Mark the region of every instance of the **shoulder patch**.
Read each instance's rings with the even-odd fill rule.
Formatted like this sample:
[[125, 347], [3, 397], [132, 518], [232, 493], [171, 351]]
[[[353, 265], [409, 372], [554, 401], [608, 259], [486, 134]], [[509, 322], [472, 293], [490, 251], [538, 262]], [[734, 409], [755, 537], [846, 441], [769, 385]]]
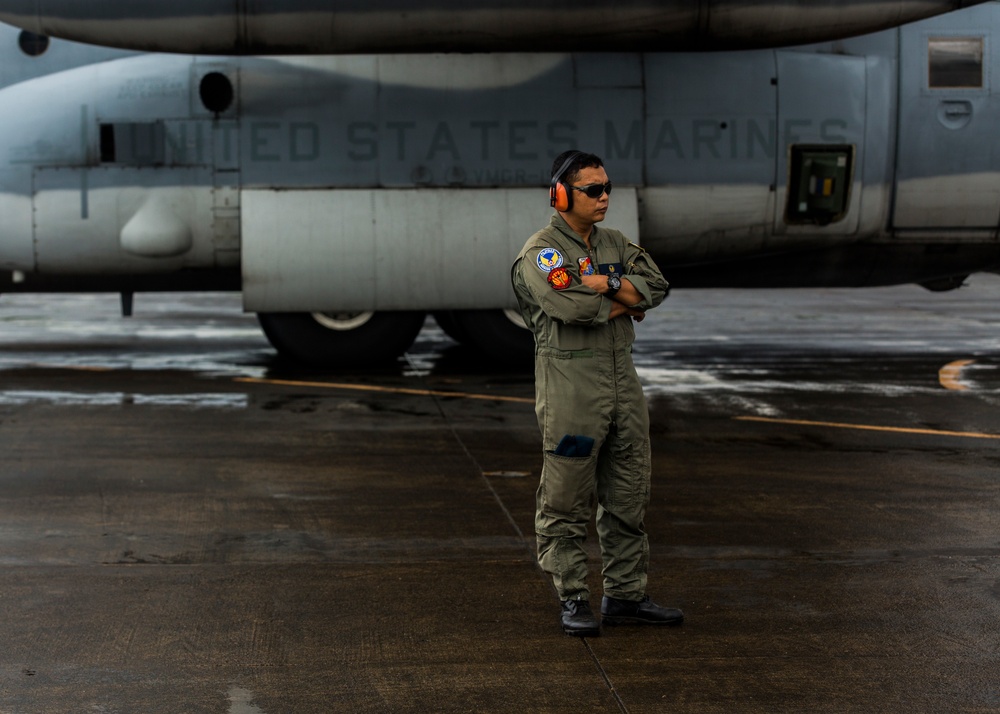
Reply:
[[545, 247], [539, 253], [537, 259], [537, 264], [540, 270], [548, 274], [555, 269], [561, 267], [564, 261], [563, 257], [555, 248]]
[[560, 267], [551, 271], [548, 278], [549, 284], [556, 290], [563, 290], [567, 288], [571, 285], [572, 280], [570, 275], [566, 268]]

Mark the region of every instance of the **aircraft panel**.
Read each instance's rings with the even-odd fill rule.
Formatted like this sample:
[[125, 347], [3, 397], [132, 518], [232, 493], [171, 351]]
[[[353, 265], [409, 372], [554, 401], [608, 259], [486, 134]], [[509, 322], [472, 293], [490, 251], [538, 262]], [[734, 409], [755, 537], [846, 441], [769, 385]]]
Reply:
[[647, 183], [654, 186], [681, 184], [696, 185], [772, 185], [775, 180], [776, 145], [774, 140], [777, 103], [774, 54], [770, 52], [741, 52], [735, 53], [688, 55], [646, 55], [646, 145]]
[[[244, 191], [242, 197], [244, 307], [249, 311], [270, 312], [313, 310], [381, 310], [448, 309], [459, 303], [466, 309], [509, 308], [517, 307], [509, 283], [509, 266], [529, 236], [548, 224], [551, 214], [546, 191], [539, 189], [422, 190]], [[638, 236], [637, 192], [633, 189], [616, 188], [607, 225]]]
[[598, 53], [574, 54], [574, 85], [581, 88], [600, 87], [622, 87], [643, 88], [643, 57], [637, 53], [628, 53], [596, 52]]
[[[852, 235], [858, 230], [863, 171], [857, 169], [864, 165], [865, 147], [867, 68], [865, 58], [778, 50], [778, 142], [781, 149], [777, 166], [775, 234], [821, 234]], [[827, 219], [805, 220], [799, 218], [799, 205], [808, 198], [799, 194], [800, 188], [796, 180], [796, 172], [810, 173], [810, 158], [803, 158], [811, 147], [843, 148], [840, 174], [828, 179], [831, 191], [841, 192], [845, 201], [843, 211]], [[825, 190], [821, 187], [803, 189], [812, 196]], [[798, 153], [796, 147], [801, 147], [804, 153]], [[822, 92], [812, 91], [821, 86]]]
[[1000, 22], [1000, 6], [994, 3], [937, 19], [932, 23], [919, 23], [901, 28], [900, 77], [902, 102], [900, 114], [900, 152], [898, 160], [894, 224], [897, 229], [996, 228], [1000, 222], [1000, 147], [996, 141], [996, 129], [1000, 122], [1000, 103], [991, 96], [1000, 68], [1000, 57], [989, 29]]
[[647, 188], [642, 191], [641, 212], [643, 236], [648, 248], [662, 261], [665, 272], [669, 273], [669, 258], [694, 263], [710, 260], [712, 256], [722, 253], [733, 256], [754, 255], [766, 248], [768, 232], [774, 213], [774, 193], [768, 184], [754, 183], [742, 184], [721, 183], [695, 185], [675, 184]]
[[[2, 257], [0, 257], [0, 266], [9, 271], [31, 272], [35, 269], [34, 243], [32, 239], [33, 203], [30, 195], [1, 191], [0, 196], [0, 215], [3, 229], [0, 235], [0, 244], [2, 244]], [[27, 171], [19, 171], [18, 175], [23, 177], [23, 183], [31, 183], [31, 174]]]
[[866, 114], [863, 155], [857, 169], [860, 180], [860, 213], [858, 227], [858, 236], [877, 236], [885, 229], [890, 211], [896, 153], [896, 121], [898, 102], [896, 63], [891, 58], [869, 55], [866, 59]]
[[[371, 278], [377, 257], [375, 226], [372, 218], [375, 194], [368, 190], [342, 191], [293, 191], [243, 190], [241, 196], [243, 294], [245, 309], [253, 311], [285, 311], [292, 300], [336, 290], [344, 297], [351, 296], [352, 305], [341, 299], [338, 303], [345, 310], [357, 305], [367, 305], [363, 309], [372, 309], [380, 286]], [[315, 309], [330, 309], [328, 305], [316, 305]], [[309, 309], [304, 304], [295, 310]]]
[[80, 169], [38, 167], [34, 174], [35, 251], [38, 271], [42, 273], [153, 273], [177, 270], [184, 267], [212, 267], [215, 263], [210, 233], [210, 211], [209, 170], [204, 168], [179, 168], [156, 172], [155, 186], [143, 168], [113, 167]]

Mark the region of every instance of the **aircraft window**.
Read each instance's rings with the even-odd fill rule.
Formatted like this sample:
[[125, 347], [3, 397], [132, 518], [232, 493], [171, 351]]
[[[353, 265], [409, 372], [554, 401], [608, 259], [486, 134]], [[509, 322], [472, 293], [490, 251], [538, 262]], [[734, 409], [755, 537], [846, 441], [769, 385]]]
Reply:
[[234, 96], [234, 91], [232, 83], [226, 75], [219, 72], [210, 72], [203, 77], [199, 86], [199, 95], [204, 106], [210, 111], [217, 114], [223, 113], [231, 106]]
[[853, 178], [854, 145], [793, 145], [790, 149], [789, 183], [785, 219], [787, 223], [827, 225], [843, 219], [848, 213], [851, 183]]
[[28, 56], [37, 57], [45, 53], [49, 46], [49, 37], [33, 33], [26, 31], [22, 31], [19, 36], [18, 43], [21, 50]]
[[928, 38], [929, 88], [982, 88], [984, 84], [984, 38], [947, 37], [945, 38]]
[[116, 155], [114, 124], [100, 124], [100, 161], [103, 163], [114, 163]]

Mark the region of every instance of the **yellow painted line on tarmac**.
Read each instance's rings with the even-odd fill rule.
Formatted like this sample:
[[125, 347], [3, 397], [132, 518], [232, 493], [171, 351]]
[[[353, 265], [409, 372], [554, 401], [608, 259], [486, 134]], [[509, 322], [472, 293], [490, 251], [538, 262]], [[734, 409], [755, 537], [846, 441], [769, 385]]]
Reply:
[[1000, 434], [993, 434], [974, 432], [962, 432], [919, 428], [897, 427], [890, 427], [870, 425], [787, 419], [781, 419], [751, 416], [734, 417], [735, 420], [760, 422], [765, 423], [847, 429], [912, 434], [996, 440], [1000, 440]]
[[961, 382], [962, 371], [969, 365], [974, 364], [976, 360], [957, 360], [946, 365], [939, 370], [939, 381], [941, 385], [947, 389], [955, 391], [963, 391], [968, 390], [968, 386]]
[[271, 385], [332, 389], [355, 391], [441, 397], [532, 404], [536, 403], [533, 398], [522, 398], [496, 395], [393, 387], [344, 383], [299, 381], [255, 378], [235, 378], [236, 382]]

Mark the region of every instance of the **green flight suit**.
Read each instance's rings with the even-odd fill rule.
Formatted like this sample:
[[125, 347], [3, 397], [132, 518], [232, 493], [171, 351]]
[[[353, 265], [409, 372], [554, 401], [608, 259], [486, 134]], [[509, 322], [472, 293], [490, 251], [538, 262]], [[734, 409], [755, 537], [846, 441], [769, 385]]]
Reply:
[[543, 466], [536, 498], [535, 524], [539, 564], [551, 576], [561, 600], [588, 598], [585, 541], [595, 493], [598, 503], [596, 522], [603, 562], [604, 595], [634, 601], [644, 597], [649, 551], [643, 520], [649, 499], [651, 465], [648, 409], [632, 360], [631, 347], [635, 336], [632, 317], [625, 315], [609, 320], [612, 300], [581, 284], [580, 272], [617, 273], [631, 282], [643, 298], [635, 307], [644, 311], [661, 304], [669, 285], [647, 253], [618, 231], [594, 226], [590, 250], [559, 214], [552, 216], [549, 226], [530, 237], [512, 266], [512, 282], [523, 318], [535, 336], [536, 413], [543, 440]]

